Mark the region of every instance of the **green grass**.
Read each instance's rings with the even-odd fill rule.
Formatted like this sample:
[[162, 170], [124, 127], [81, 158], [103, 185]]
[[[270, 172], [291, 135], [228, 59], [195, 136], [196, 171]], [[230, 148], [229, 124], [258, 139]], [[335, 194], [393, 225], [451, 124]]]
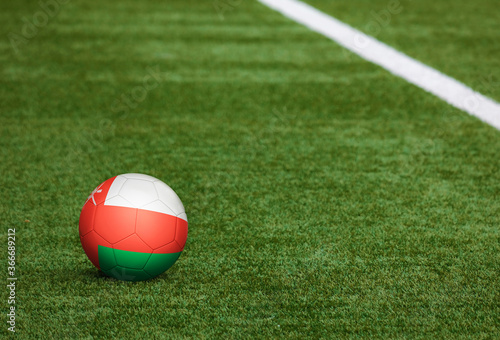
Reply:
[[478, 0], [473, 2], [446, 0], [435, 1], [391, 0], [361, 0], [343, 1], [307, 0], [306, 2], [363, 31], [417, 59], [465, 83], [481, 93], [500, 101], [500, 46], [498, 39], [500, 16], [497, 2], [493, 0]]
[[[1, 178], [0, 231], [6, 252], [7, 228], [17, 228], [17, 335], [23, 338], [275, 338], [330, 338], [345, 337], [388, 338], [495, 338], [499, 336], [500, 292], [500, 185], [499, 132], [381, 69], [343, 51], [339, 46], [254, 2], [244, 2], [220, 19], [211, 2], [173, 1], [163, 3], [126, 1], [105, 2], [71, 1], [15, 55], [7, 39], [0, 41], [0, 164]], [[166, 273], [153, 280], [136, 283], [118, 282], [99, 273], [85, 256], [78, 237], [78, 219], [81, 206], [94, 187], [109, 177], [126, 172], [142, 172], [162, 179], [179, 193], [190, 219], [187, 246], [176, 264]], [[465, 62], [460, 74], [474, 86], [474, 67], [466, 63], [475, 53], [463, 43], [457, 45], [458, 52], [440, 61], [439, 37], [431, 33], [426, 40], [433, 66]], [[39, 8], [37, 2], [1, 3], [2, 36], [22, 30], [22, 16], [31, 17]], [[119, 102], [142, 84], [149, 67], [158, 68], [160, 80], [143, 101], [133, 101], [133, 108], [122, 110]], [[397, 26], [401, 36], [415, 34], [400, 17]], [[4, 316], [7, 311], [7, 288], [1, 294]], [[349, 16], [347, 5], [337, 17]], [[495, 64], [494, 56], [487, 52], [490, 64]], [[500, 68], [490, 68], [497, 78]], [[1, 333], [8, 334], [5, 322]]]

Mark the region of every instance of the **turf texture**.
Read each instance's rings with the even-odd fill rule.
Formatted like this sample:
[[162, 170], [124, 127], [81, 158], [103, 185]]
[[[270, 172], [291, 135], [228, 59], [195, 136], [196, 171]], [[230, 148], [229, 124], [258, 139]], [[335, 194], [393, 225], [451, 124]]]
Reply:
[[[30, 19], [41, 9], [38, 1], [1, 2], [0, 80], [1, 236], [7, 254], [7, 228], [17, 228], [17, 334], [21, 338], [313, 338], [494, 338], [499, 336], [500, 266], [500, 182], [500, 132], [436, 98], [345, 51], [332, 42], [292, 22], [256, 2], [230, 2], [222, 14], [212, 2], [182, 1], [69, 1], [14, 52], [8, 33], [22, 34], [23, 17]], [[116, 281], [97, 271], [83, 253], [77, 233], [80, 208], [96, 185], [115, 175], [130, 172], [147, 173], [169, 184], [183, 201], [190, 222], [186, 247], [176, 264], [164, 274], [149, 281], [134, 283]], [[499, 78], [500, 68], [491, 51], [498, 51], [498, 40], [490, 42], [483, 62], [477, 62], [475, 41], [490, 41], [491, 29], [498, 31], [499, 24], [487, 15], [493, 11], [465, 11], [467, 1], [453, 1], [453, 11], [465, 10], [455, 19], [457, 35], [470, 25], [483, 22], [487, 29], [469, 29], [470, 43], [436, 35], [446, 12], [430, 0], [411, 4], [415, 10], [402, 12], [377, 37], [477, 88], [483, 77]], [[384, 9], [386, 2], [357, 1], [336, 5], [335, 14], [327, 1], [310, 3], [361, 29], [371, 10]], [[403, 40], [417, 34], [424, 35], [416, 46]], [[1, 294], [4, 316], [8, 309], [6, 287]], [[498, 88], [486, 93], [498, 99]], [[404, 18], [411, 14], [417, 28]], [[441, 53], [440, 40], [448, 40]], [[8, 334], [5, 322], [0, 334]]]

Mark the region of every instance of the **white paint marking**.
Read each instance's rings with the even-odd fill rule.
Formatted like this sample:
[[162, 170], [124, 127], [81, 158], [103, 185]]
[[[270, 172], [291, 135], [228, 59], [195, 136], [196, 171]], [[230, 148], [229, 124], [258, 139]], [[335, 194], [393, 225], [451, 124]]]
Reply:
[[423, 89], [435, 95], [453, 106], [474, 116], [500, 130], [500, 104], [489, 98], [477, 92], [460, 82], [398, 51], [370, 36], [363, 33], [340, 21], [306, 4], [296, 0], [259, 0], [260, 2], [281, 13], [285, 16], [333, 40], [337, 43], [367, 60], [384, 68], [394, 74]]

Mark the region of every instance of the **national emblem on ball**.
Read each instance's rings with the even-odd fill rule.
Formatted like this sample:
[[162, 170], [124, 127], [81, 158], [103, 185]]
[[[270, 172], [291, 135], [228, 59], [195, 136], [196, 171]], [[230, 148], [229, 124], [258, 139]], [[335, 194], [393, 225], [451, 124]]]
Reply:
[[174, 191], [167, 185], [158, 179], [147, 175], [131, 173], [113, 177], [100, 184], [89, 196], [82, 209], [79, 222], [79, 229], [80, 239], [84, 250], [91, 262], [107, 275], [121, 280], [134, 281], [146, 280], [160, 275], [173, 265], [183, 250], [187, 239], [188, 227], [187, 217], [182, 202]]

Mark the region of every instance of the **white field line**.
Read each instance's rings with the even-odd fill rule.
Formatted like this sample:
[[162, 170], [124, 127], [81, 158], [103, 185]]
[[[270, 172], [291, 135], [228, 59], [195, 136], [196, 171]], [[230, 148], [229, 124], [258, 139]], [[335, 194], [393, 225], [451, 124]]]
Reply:
[[295, 0], [258, 0], [263, 4], [281, 13], [285, 16], [333, 40], [344, 47], [365, 59], [384, 68], [390, 72], [427, 91], [435, 95], [453, 106], [474, 116], [500, 130], [500, 104], [489, 98], [477, 92], [460, 82], [404, 54], [368, 35], [363, 33], [340, 21], [302, 2]]

